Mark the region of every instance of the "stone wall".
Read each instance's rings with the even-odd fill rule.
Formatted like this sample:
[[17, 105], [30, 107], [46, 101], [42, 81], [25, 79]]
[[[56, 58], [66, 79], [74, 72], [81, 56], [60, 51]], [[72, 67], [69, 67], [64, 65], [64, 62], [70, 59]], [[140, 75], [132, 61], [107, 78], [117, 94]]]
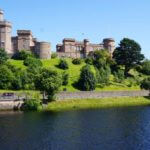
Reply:
[[58, 94], [57, 95], [57, 100], [61, 100], [76, 99], [96, 99], [100, 98], [113, 97], [136, 97], [145, 96], [149, 96], [149, 91], [141, 90], [143, 91], [115, 91], [95, 92], [91, 91], [93, 92], [61, 92]]
[[7, 101], [3, 100], [5, 101], [0, 101], [0, 111], [7, 110], [11, 110], [18, 109], [22, 106], [23, 102], [24, 101]]

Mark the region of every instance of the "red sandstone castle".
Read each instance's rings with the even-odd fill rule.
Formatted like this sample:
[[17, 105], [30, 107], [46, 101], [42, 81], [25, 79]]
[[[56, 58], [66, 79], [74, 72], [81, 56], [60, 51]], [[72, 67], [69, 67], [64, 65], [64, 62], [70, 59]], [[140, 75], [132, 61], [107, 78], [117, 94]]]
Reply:
[[76, 41], [75, 39], [67, 38], [66, 37], [63, 41], [63, 44], [58, 44], [56, 47], [57, 53], [59, 57], [63, 57], [80, 58], [85, 58], [89, 56], [89, 54], [96, 50], [98, 50], [107, 49], [111, 55], [111, 57], [113, 53], [115, 48], [115, 43], [114, 39], [110, 38], [108, 38], [103, 40], [103, 43], [97, 44], [90, 43], [89, 40], [85, 39], [84, 40], [83, 42]]
[[[0, 48], [4, 48], [9, 55], [11, 56], [18, 52], [22, 50], [26, 50], [31, 51], [36, 54], [40, 56], [38, 57], [42, 59], [47, 59], [51, 58], [51, 47], [50, 43], [46, 42], [41, 42], [37, 41], [37, 39], [33, 37], [32, 32], [29, 30], [18, 30], [17, 32], [17, 36], [11, 36], [12, 26], [12, 24], [4, 19], [4, 14], [3, 10], [0, 9]], [[115, 48], [115, 43], [114, 39], [110, 38], [104, 39], [102, 43], [98, 44], [94, 44], [89, 42], [90, 41], [86, 39], [82, 42], [77, 41], [74, 39], [70, 38], [66, 38], [63, 40], [63, 44], [58, 44], [56, 47], [56, 51], [59, 57], [81, 58], [86, 58], [90, 54], [96, 50], [107, 49], [111, 55], [111, 57], [113, 53]]]

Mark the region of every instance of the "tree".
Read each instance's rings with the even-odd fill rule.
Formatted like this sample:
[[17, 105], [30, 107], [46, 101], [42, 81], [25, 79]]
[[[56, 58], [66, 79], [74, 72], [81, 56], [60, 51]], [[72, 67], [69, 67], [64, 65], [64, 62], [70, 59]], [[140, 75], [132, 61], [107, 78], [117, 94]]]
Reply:
[[99, 69], [99, 68], [104, 67], [107, 65], [109, 65], [114, 61], [110, 59], [112, 58], [111, 57], [108, 51], [104, 49], [105, 50], [98, 50], [94, 51], [93, 58], [93, 63], [95, 67]]
[[56, 93], [57, 93], [59, 89], [62, 84], [62, 80], [61, 75], [57, 72], [50, 69], [44, 69], [40, 72], [42, 73], [38, 75], [36, 81], [36, 88], [44, 93], [46, 93], [48, 96], [48, 100], [54, 100], [55, 97], [54, 97]]
[[78, 82], [78, 86], [81, 90], [86, 91], [91, 91], [95, 90], [96, 86], [96, 80], [94, 74], [91, 70], [90, 66], [88, 65], [84, 66], [81, 70], [80, 77]]
[[61, 59], [58, 65], [59, 68], [65, 70], [67, 70], [69, 67], [67, 61], [65, 59]]
[[0, 64], [4, 64], [8, 59], [7, 53], [6, 53], [5, 49], [0, 48]]
[[124, 74], [125, 72], [125, 76], [128, 76], [128, 73], [131, 68], [136, 65], [140, 63], [144, 59], [144, 55], [142, 54], [141, 53], [141, 48], [139, 44], [133, 40], [126, 38], [124, 38], [120, 43], [118, 47], [115, 50], [113, 54], [113, 57], [116, 61], [118, 65], [124, 65], [125, 69]]
[[150, 92], [150, 77], [149, 77], [145, 79], [144, 79], [141, 84], [141, 89], [149, 90]]
[[12, 87], [12, 83], [14, 79], [14, 77], [12, 71], [5, 65], [1, 65], [0, 68], [0, 89], [11, 89]]

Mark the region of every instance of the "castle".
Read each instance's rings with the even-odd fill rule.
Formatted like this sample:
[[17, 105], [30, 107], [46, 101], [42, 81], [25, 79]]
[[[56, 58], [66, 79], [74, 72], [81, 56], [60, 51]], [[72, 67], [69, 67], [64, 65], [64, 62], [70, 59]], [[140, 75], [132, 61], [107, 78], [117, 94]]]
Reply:
[[[26, 50], [30, 51], [35, 54], [39, 56], [39, 58], [44, 59], [50, 59], [51, 57], [51, 47], [50, 43], [46, 42], [41, 42], [34, 38], [31, 31], [29, 30], [17, 30], [17, 36], [13, 36], [13, 38], [11, 34], [12, 30], [12, 24], [4, 19], [4, 14], [3, 10], [0, 9], [0, 48], [4, 48], [8, 55], [12, 56], [18, 52], [22, 50]], [[85, 39], [81, 42], [75, 40], [75, 39], [70, 38], [66, 38], [63, 40], [63, 44], [57, 44], [56, 47], [56, 51], [58, 55], [58, 57], [63, 58], [61, 57], [80, 58], [86, 58], [96, 50], [107, 49], [109, 52], [111, 56], [112, 56], [115, 49], [115, 43], [114, 39], [110, 38], [104, 39], [102, 43], [98, 44], [94, 44], [89, 42], [89, 40]]]
[[107, 49], [109, 52], [112, 58], [113, 53], [115, 49], [115, 43], [114, 39], [110, 38], [104, 39], [102, 43], [98, 44], [96, 44], [90, 43], [88, 39], [84, 39], [84, 41], [82, 42], [77, 41], [74, 39], [69, 38], [65, 38], [63, 41], [63, 44], [57, 44], [56, 48], [58, 56], [60, 57], [64, 57], [79, 58], [84, 58], [88, 57], [91, 54], [96, 50], [98, 50]]
[[35, 54], [39, 56], [39, 58], [44, 59], [49, 59], [51, 56], [51, 47], [50, 43], [46, 42], [41, 42], [37, 41], [37, 39], [33, 37], [32, 32], [29, 30], [18, 30], [17, 32], [17, 36], [13, 37], [12, 36], [11, 34], [12, 30], [12, 24], [4, 19], [4, 14], [3, 10], [0, 10], [0, 48], [4, 48], [8, 54], [8, 55], [12, 56], [18, 52], [22, 50], [27, 50], [31, 51]]

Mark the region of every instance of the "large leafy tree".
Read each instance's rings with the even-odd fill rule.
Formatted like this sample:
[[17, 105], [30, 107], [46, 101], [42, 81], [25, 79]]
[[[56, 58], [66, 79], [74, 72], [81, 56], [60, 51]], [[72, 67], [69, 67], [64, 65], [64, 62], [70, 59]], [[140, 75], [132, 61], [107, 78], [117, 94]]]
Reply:
[[8, 57], [6, 52], [5, 49], [0, 48], [0, 64], [3, 64], [7, 61]]
[[37, 76], [36, 84], [36, 88], [43, 92], [44, 94], [45, 92], [48, 96], [49, 101], [50, 100], [54, 100], [54, 97], [55, 95], [58, 91], [62, 84], [62, 79], [61, 75], [57, 72], [53, 70], [49, 69], [44, 69], [40, 72], [42, 73]]
[[112, 60], [110, 55], [108, 51], [104, 49], [100, 50], [98, 50], [94, 51], [93, 56], [93, 63], [96, 68], [99, 69], [102, 67], [105, 67], [107, 65], [111, 65], [113, 62], [113, 60]]
[[125, 69], [125, 76], [127, 76], [130, 69], [134, 66], [138, 64], [144, 59], [144, 55], [142, 54], [141, 53], [141, 48], [139, 44], [133, 40], [126, 38], [124, 38], [120, 43], [118, 47], [116, 48], [114, 52], [113, 57], [116, 61], [118, 65], [124, 65]]

